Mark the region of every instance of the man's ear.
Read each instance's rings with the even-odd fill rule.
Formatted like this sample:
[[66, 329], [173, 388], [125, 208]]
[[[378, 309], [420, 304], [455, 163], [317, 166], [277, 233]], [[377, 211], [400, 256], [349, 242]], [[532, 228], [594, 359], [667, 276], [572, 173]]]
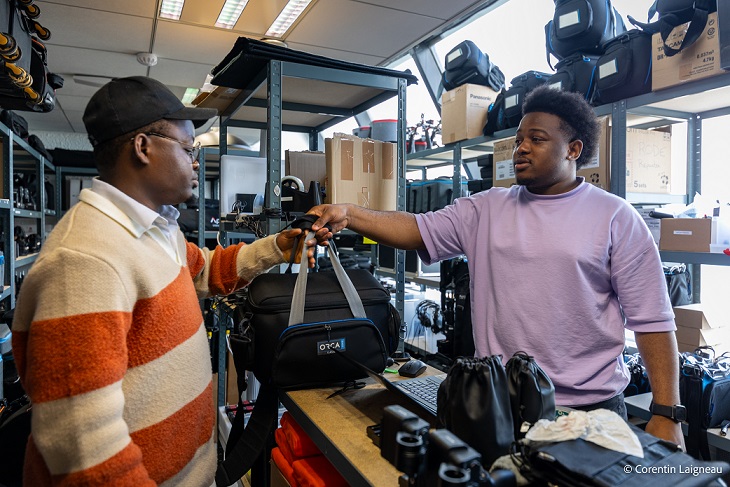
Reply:
[[567, 159], [572, 161], [576, 161], [580, 156], [583, 148], [583, 144], [581, 140], [574, 140], [568, 143], [568, 152]]
[[141, 133], [135, 136], [132, 141], [132, 150], [134, 159], [145, 165], [150, 163], [149, 156], [152, 149], [151, 144], [151, 137], [145, 134]]

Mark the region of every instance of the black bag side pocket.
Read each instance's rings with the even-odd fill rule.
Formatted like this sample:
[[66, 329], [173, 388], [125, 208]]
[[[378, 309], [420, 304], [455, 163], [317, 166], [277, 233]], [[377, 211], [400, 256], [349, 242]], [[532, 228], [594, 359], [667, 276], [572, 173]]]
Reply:
[[[386, 365], [386, 353], [381, 334], [371, 320], [354, 318], [338, 321], [330, 321], [319, 323], [308, 323], [291, 326], [284, 330], [279, 340], [274, 357], [272, 380], [274, 385], [282, 389], [316, 387], [354, 380], [365, 377], [362, 371], [342, 357], [338, 356], [340, 352], [375, 371], [383, 371]], [[376, 348], [372, 346], [365, 347], [359, 346], [364, 343], [380, 345]]]
[[652, 54], [651, 35], [638, 29], [634, 29], [613, 39], [606, 44], [605, 52], [597, 61], [597, 69], [596, 96], [602, 103], [609, 103], [650, 92], [652, 84]]

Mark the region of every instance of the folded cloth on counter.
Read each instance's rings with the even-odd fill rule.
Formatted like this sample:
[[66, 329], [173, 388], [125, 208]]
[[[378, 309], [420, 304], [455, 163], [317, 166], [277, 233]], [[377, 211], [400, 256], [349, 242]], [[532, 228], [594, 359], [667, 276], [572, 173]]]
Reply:
[[244, 37], [238, 37], [232, 49], [225, 57], [211, 72], [213, 76], [211, 83], [218, 86], [242, 89], [247, 87], [251, 81], [257, 77], [270, 60], [286, 61], [309, 65], [371, 74], [388, 76], [406, 79], [409, 85], [418, 82], [417, 77], [410, 73], [379, 67], [353, 63], [312, 54], [283, 47]]
[[566, 416], [561, 416], [554, 421], [543, 419], [539, 420], [527, 433], [526, 438], [531, 441], [554, 442], [572, 440], [580, 438], [611, 450], [642, 458], [644, 457], [642, 446], [637, 436], [620, 416], [612, 411], [603, 409], [588, 411], [572, 411]]
[[322, 454], [319, 449], [311, 439], [291, 416], [287, 410], [282, 416], [280, 421], [281, 427], [285, 433], [288, 445], [291, 449], [292, 455], [295, 459], [313, 456]]
[[274, 462], [279, 470], [290, 485], [292, 487], [298, 487], [299, 485], [294, 477], [294, 471], [292, 465], [285, 459], [283, 454], [279, 447], [276, 447], [271, 450], [271, 458]]
[[293, 465], [293, 475], [300, 487], [349, 487], [348, 483], [324, 456], [320, 455], [301, 459], [295, 461]]

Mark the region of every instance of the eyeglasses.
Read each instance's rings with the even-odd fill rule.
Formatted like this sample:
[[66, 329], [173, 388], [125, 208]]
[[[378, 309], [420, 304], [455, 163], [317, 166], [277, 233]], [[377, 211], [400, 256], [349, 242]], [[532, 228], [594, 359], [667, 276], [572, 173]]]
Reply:
[[188, 155], [191, 159], [191, 164], [198, 160], [201, 148], [201, 143], [197, 142], [195, 145], [191, 145], [166, 135], [154, 132], [145, 132], [144, 134], [149, 136], [153, 136], [173, 141], [179, 144]]

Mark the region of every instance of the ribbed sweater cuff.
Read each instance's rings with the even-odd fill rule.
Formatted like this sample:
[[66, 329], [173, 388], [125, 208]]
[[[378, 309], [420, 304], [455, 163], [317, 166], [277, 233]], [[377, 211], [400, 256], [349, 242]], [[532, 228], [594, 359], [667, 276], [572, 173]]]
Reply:
[[238, 254], [237, 265], [237, 273], [243, 279], [249, 282], [258, 275], [266, 271], [276, 264], [281, 264], [284, 260], [283, 255], [276, 242], [276, 235], [272, 235], [258, 240], [241, 248]]

